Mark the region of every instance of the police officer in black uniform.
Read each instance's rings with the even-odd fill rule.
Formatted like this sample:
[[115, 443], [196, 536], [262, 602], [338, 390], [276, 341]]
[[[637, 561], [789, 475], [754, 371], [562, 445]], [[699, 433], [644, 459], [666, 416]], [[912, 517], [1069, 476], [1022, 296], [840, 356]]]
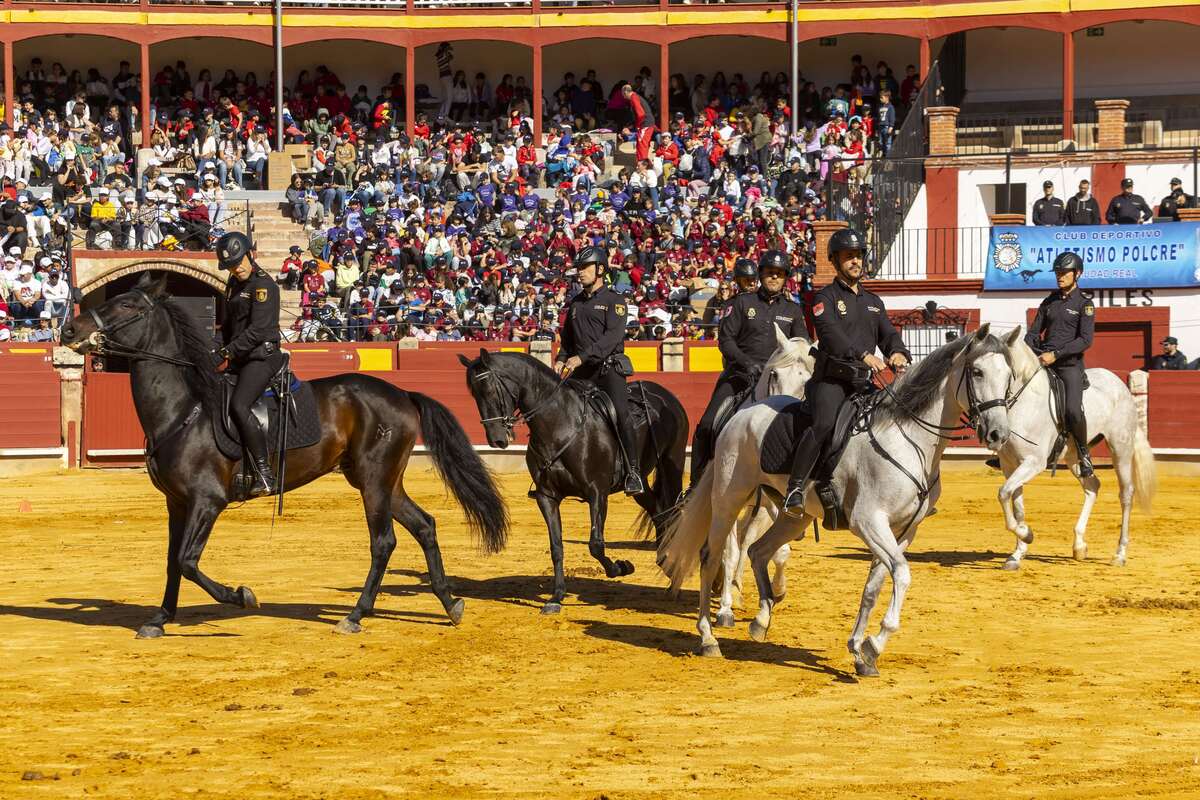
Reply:
[[741, 257], [736, 260], [733, 272], [733, 279], [740, 293], [753, 292], [759, 288], [759, 278], [758, 269], [750, 258]]
[[1054, 186], [1052, 181], [1046, 180], [1043, 185], [1044, 197], [1034, 203], [1031, 220], [1033, 225], [1042, 226], [1057, 226], [1062, 225], [1066, 222], [1065, 206], [1062, 200], [1054, 196]]
[[1083, 355], [1093, 342], [1095, 311], [1091, 300], [1084, 296], [1077, 285], [1084, 268], [1082, 260], [1075, 252], [1063, 252], [1058, 255], [1053, 265], [1059, 289], [1051, 293], [1041, 304], [1025, 338], [1044, 366], [1054, 371], [1063, 381], [1065, 390], [1065, 422], [1079, 452], [1079, 470], [1082, 477], [1091, 476], [1093, 472], [1088, 446], [1087, 428], [1082, 401], [1085, 368]]
[[582, 288], [568, 304], [556, 366], [562, 379], [569, 377], [591, 381], [610, 397], [616, 413], [620, 445], [627, 468], [624, 491], [631, 496], [644, 492], [629, 409], [626, 379], [632, 371], [624, 354], [624, 342], [627, 318], [625, 297], [606, 286], [604, 280], [607, 263], [604, 251], [596, 246], [582, 249], [575, 261], [578, 280]]
[[[812, 309], [818, 340], [815, 374], [805, 387], [812, 416], [812, 425], [797, 442], [784, 510], [796, 515], [804, 504], [804, 487], [818, 462], [832, 430], [839, 409], [846, 397], [869, 388], [872, 375], [890, 367], [900, 373], [912, 360], [898, 332], [890, 322], [882, 300], [861, 285], [865, 242], [855, 229], [846, 228], [836, 231], [830, 239], [828, 253], [837, 273], [835, 280], [816, 293]], [[818, 473], [818, 491], [825, 491], [830, 476], [822, 471]], [[887, 361], [875, 355], [877, 348], [885, 354]]]
[[1137, 224], [1152, 220], [1154, 216], [1153, 212], [1141, 196], [1133, 193], [1133, 180], [1129, 178], [1124, 178], [1121, 183], [1122, 192], [1112, 198], [1106, 212], [1106, 221], [1110, 224]]
[[252, 405], [265, 391], [284, 364], [284, 357], [280, 350], [280, 299], [278, 285], [255, 262], [253, 245], [248, 236], [238, 231], [224, 234], [217, 242], [216, 251], [219, 267], [230, 271], [222, 329], [223, 346], [220, 351], [221, 362], [217, 371], [231, 370], [237, 374], [238, 381], [230, 402], [230, 413], [257, 473], [257, 482], [249, 489], [249, 497], [269, 495], [274, 489], [275, 479], [269, 460], [267, 435], [251, 412]]
[[1152, 359], [1151, 370], [1186, 370], [1190, 368], [1189, 362], [1185, 355], [1178, 349], [1178, 341], [1176, 337], [1168, 336], [1162, 340], [1163, 352]]
[[1169, 218], [1175, 221], [1180, 221], [1179, 209], [1195, 208], [1195, 199], [1183, 191], [1181, 178], [1171, 178], [1170, 185], [1171, 193], [1162, 199], [1159, 207], [1158, 216], [1164, 218]]
[[806, 335], [802, 308], [790, 299], [784, 290], [789, 270], [787, 255], [779, 251], [766, 251], [760, 259], [755, 280], [759, 285], [757, 291], [744, 291], [731, 300], [723, 310], [718, 335], [718, 343], [725, 367], [715, 386], [709, 403], [697, 426], [693, 439], [690, 485], [695, 486], [712, 455], [714, 427], [717, 415], [725, 401], [753, 387], [777, 345], [776, 327], [789, 338]]

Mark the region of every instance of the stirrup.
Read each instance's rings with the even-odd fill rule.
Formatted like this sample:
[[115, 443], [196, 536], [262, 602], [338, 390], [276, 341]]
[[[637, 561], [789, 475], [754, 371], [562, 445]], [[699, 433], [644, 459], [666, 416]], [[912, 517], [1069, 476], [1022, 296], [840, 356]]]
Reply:
[[803, 516], [805, 492], [805, 487], [802, 485], [789, 488], [783, 504], [783, 512], [789, 516], [796, 517]]
[[248, 487], [247, 494], [249, 498], [268, 496], [274, 493], [276, 480], [269, 463], [267, 459], [255, 460], [253, 465], [256, 475]]
[[639, 473], [635, 471], [630, 471], [627, 475], [625, 480], [624, 493], [631, 496], [643, 493], [645, 489], [642, 479]]
[[1080, 451], [1079, 456], [1078, 466], [1080, 478], [1090, 477], [1094, 475], [1094, 468], [1090, 457], [1090, 453], [1086, 451]]

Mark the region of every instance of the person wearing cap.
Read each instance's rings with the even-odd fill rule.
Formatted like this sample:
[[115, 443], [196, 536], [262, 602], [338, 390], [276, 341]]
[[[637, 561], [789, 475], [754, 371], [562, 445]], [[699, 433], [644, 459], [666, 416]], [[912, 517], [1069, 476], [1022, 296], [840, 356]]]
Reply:
[[109, 233], [110, 243], [108, 249], [118, 246], [121, 232], [120, 226], [117, 220], [117, 205], [110, 200], [110, 190], [106, 187], [100, 187], [96, 192], [96, 197], [90, 207], [87, 241], [88, 246], [93, 248], [97, 247], [96, 236], [101, 233]]
[[1196, 207], [1196, 202], [1194, 198], [1183, 191], [1181, 179], [1177, 177], [1170, 180], [1170, 193], [1160, 203], [1158, 211], [1158, 218], [1168, 218], [1174, 221], [1180, 221], [1179, 209], [1187, 209]]
[[1126, 225], [1147, 223], [1153, 220], [1153, 211], [1141, 196], [1133, 193], [1134, 181], [1129, 178], [1124, 178], [1121, 182], [1121, 193], [1112, 198], [1106, 211], [1105, 218], [1108, 224]]
[[41, 285], [41, 296], [44, 304], [43, 311], [49, 314], [57, 327], [58, 322], [65, 318], [70, 308], [71, 290], [66, 281], [62, 279], [60, 272], [51, 260], [46, 279]]
[[582, 250], [574, 263], [581, 289], [572, 299], [567, 309], [560, 347], [555, 366], [562, 380], [571, 377], [591, 382], [607, 394], [615, 408], [619, 444], [626, 467], [625, 494], [640, 495], [644, 490], [638, 462], [635, 437], [629, 409], [625, 364], [629, 361], [624, 355], [624, 341], [627, 316], [626, 298], [605, 286], [606, 255], [601, 248], [587, 247]]
[[1054, 183], [1047, 179], [1043, 184], [1044, 196], [1034, 203], [1031, 218], [1031, 223], [1036, 226], [1062, 226], [1065, 222], [1065, 206], [1062, 200], [1054, 196]]
[[[838, 412], [846, 398], [868, 388], [874, 375], [890, 367], [899, 374], [911, 363], [911, 357], [899, 334], [890, 321], [883, 300], [860, 284], [864, 275], [865, 239], [854, 228], [844, 228], [834, 232], [829, 241], [828, 252], [836, 273], [835, 279], [816, 293], [813, 299], [812, 313], [818, 339], [816, 365], [813, 377], [806, 386], [806, 397], [810, 405], [812, 425], [797, 441], [783, 511], [793, 515], [803, 512], [806, 481], [815, 473], [817, 493], [827, 507], [834, 498], [829, 482], [832, 475], [820, 462]], [[887, 360], [876, 355], [878, 349]]]
[[44, 307], [40, 282], [35, 278], [33, 266], [29, 261], [22, 261], [18, 273], [18, 277], [11, 287], [11, 293], [12, 303], [9, 310], [14, 320], [30, 325], [37, 319]]
[[290, 245], [288, 254], [283, 260], [279, 274], [275, 280], [284, 288], [290, 290], [298, 289], [303, 271], [302, 247], [295, 245]]
[[279, 325], [280, 303], [278, 285], [255, 263], [253, 242], [241, 232], [231, 232], [220, 237], [215, 245], [219, 268], [231, 272], [226, 291], [225, 313], [221, 330], [223, 345], [219, 352], [221, 360], [217, 371], [229, 370], [237, 374], [238, 381], [230, 402], [230, 413], [257, 473], [257, 480], [248, 493], [253, 497], [269, 494], [274, 490], [275, 478], [269, 461], [266, 434], [251, 411], [253, 404], [265, 391], [285, 362], [279, 347], [281, 338]]
[[[1059, 254], [1053, 263], [1058, 289], [1050, 293], [1041, 303], [1025, 337], [1025, 341], [1034, 352], [1043, 366], [1054, 371], [1062, 381], [1065, 389], [1065, 424], [1076, 445], [1079, 455], [1079, 471], [1081, 478], [1093, 474], [1088, 447], [1087, 428], [1082, 399], [1085, 379], [1084, 353], [1092, 345], [1095, 322], [1095, 308], [1091, 300], [1083, 294], [1077, 285], [1085, 267], [1082, 260], [1075, 252], [1067, 251]], [[1060, 450], [1056, 447], [1051, 456], [1052, 463], [1057, 460]]]
[[1177, 337], [1169, 336], [1162, 340], [1163, 352], [1152, 359], [1151, 370], [1186, 370], [1191, 368], [1185, 355], [1179, 351]]
[[42, 309], [37, 320], [37, 324], [29, 336], [29, 341], [34, 342], [48, 342], [53, 341], [56, 337], [56, 332], [52, 325], [51, 312]]
[[724, 367], [693, 436], [690, 486], [695, 486], [712, 456], [717, 419], [729, 402], [752, 391], [766, 363], [777, 347], [777, 329], [787, 338], [806, 336], [803, 309], [788, 296], [785, 287], [790, 270], [789, 258], [782, 251], [772, 250], [763, 254], [756, 269], [752, 261], [742, 257], [735, 265], [735, 278], [745, 289], [722, 308], [718, 339]]
[[1086, 179], [1081, 179], [1078, 186], [1078, 192], [1067, 200], [1065, 207], [1065, 223], [1070, 226], [1083, 225], [1100, 225], [1102, 221], [1098, 203], [1090, 191], [1090, 182]]

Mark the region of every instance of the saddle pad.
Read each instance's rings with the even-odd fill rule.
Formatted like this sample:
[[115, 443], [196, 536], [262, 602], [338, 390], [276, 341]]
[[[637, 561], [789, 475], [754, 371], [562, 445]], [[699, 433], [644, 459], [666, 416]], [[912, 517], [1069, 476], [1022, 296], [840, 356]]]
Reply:
[[801, 435], [811, 424], [811, 416], [805, 401], [798, 400], [782, 408], [770, 425], [764, 437], [760, 452], [760, 468], [764, 474], [790, 474], [795, 446]]
[[[316, 400], [310, 384], [301, 381], [299, 387], [291, 395], [295, 410], [288, 421], [286, 451], [312, 446], [320, 441], [322, 433]], [[235, 427], [225, 417], [223, 404], [213, 412], [213, 428], [218, 447], [226, 458], [237, 460], [242, 459], [243, 449]], [[265, 396], [256, 401], [252, 411], [262, 422], [266, 418], [267, 439], [270, 452], [275, 452], [280, 419], [278, 402], [273, 395], [269, 397]]]

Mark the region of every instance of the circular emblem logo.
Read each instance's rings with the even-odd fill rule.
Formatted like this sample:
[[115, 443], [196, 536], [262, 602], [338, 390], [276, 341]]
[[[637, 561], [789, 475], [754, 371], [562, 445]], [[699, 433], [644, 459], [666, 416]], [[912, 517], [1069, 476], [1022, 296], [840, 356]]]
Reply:
[[997, 241], [993, 254], [994, 266], [1003, 272], [1009, 273], [1017, 269], [1021, 264], [1023, 255], [1018, 235], [1013, 233], [1002, 233], [997, 237]]
[[844, 300], [837, 300], [837, 308], [840, 314], [845, 315], [847, 312], [847, 306]]
[[750, 320], [756, 317], [756, 309], [752, 307], [747, 310], [747, 316]]

